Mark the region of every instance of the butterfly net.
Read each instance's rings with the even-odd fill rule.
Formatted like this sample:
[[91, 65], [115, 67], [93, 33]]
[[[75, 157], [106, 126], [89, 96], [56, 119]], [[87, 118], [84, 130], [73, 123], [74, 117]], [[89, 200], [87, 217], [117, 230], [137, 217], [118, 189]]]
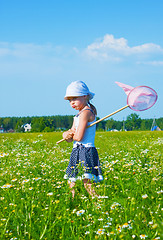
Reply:
[[152, 88], [145, 86], [138, 86], [140, 87], [133, 88], [128, 95], [127, 99], [127, 103], [131, 109], [135, 110], [136, 111], [143, 111], [148, 109], [154, 105], [157, 99], [157, 93]]

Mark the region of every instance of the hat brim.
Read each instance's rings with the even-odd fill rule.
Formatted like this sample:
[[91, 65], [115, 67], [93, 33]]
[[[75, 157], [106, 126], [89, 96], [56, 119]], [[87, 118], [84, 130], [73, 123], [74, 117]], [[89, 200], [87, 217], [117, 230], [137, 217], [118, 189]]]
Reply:
[[79, 96], [65, 96], [64, 98], [65, 100], [69, 100], [69, 98], [77, 97]]
[[[86, 96], [85, 95], [81, 95], [75, 96], [76, 95], [71, 96], [73, 95], [69, 96], [66, 95], [64, 98], [65, 100], [69, 100], [69, 98], [82, 96]], [[89, 96], [89, 100], [93, 99], [93, 98], [95, 94], [91, 92], [90, 91], [87, 95]]]

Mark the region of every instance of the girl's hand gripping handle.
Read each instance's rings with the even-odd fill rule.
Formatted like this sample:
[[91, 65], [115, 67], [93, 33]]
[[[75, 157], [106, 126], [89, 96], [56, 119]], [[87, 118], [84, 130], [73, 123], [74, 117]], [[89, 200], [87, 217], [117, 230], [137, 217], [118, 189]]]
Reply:
[[69, 129], [69, 130], [63, 133], [63, 139], [60, 140], [56, 143], [58, 144], [63, 141], [66, 140], [68, 142], [72, 142], [73, 140], [73, 136], [75, 132], [75, 128], [73, 131], [73, 129]]

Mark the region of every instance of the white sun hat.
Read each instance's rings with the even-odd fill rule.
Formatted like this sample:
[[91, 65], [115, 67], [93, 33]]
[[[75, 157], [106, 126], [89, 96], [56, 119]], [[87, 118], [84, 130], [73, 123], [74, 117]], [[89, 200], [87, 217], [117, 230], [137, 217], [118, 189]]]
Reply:
[[89, 89], [86, 84], [82, 81], [77, 81], [73, 82], [68, 86], [66, 90], [66, 94], [64, 98], [66, 100], [68, 100], [69, 97], [75, 97], [88, 95], [89, 96], [89, 100], [91, 100], [94, 96], [95, 94], [89, 91]]

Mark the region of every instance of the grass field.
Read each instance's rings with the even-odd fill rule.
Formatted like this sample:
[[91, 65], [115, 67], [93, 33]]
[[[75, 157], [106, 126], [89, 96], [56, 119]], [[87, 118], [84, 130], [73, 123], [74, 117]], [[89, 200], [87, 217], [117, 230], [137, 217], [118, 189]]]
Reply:
[[73, 145], [66, 142], [56, 145], [56, 141], [60, 140], [61, 133], [40, 133], [0, 134], [0, 239], [21, 239], [46, 240], [61, 239], [71, 240], [82, 239], [122, 239], [126, 240], [130, 239], [163, 239], [162, 228], [162, 183], [162, 164], [163, 142], [163, 132], [119, 132], [115, 133], [107, 132], [96, 132], [96, 146], [98, 150], [103, 172], [104, 181], [96, 185], [97, 192], [101, 197], [97, 199], [91, 199], [84, 188], [82, 182], [77, 182], [76, 187], [76, 195], [74, 201], [71, 201], [67, 182], [63, 179]]

